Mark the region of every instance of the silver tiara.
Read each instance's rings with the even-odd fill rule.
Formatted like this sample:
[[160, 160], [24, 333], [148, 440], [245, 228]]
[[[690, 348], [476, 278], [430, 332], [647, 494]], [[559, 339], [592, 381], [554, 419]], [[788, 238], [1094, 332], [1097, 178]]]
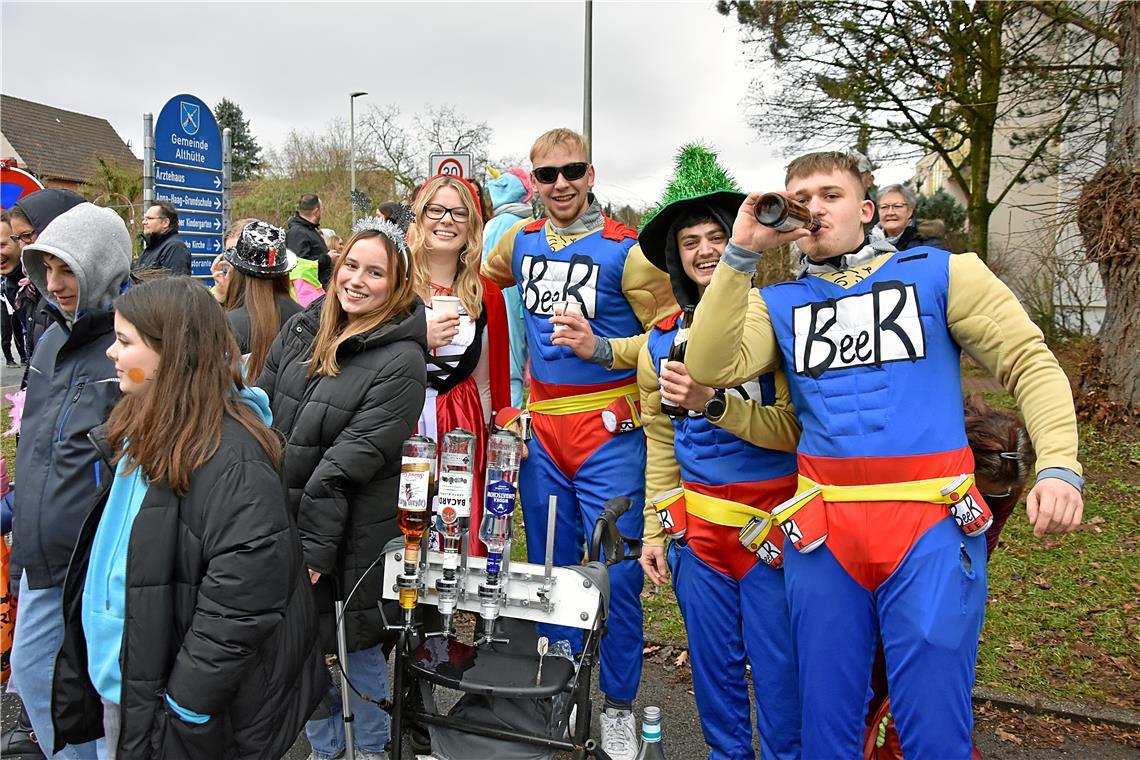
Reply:
[[414, 219], [414, 213], [405, 204], [400, 204], [399, 208], [392, 219], [386, 219], [373, 216], [364, 217], [356, 222], [352, 229], [353, 235], [365, 231], [376, 231], [385, 237], [397, 247], [404, 261], [406, 268], [410, 269], [409, 255], [407, 241], [407, 232]]

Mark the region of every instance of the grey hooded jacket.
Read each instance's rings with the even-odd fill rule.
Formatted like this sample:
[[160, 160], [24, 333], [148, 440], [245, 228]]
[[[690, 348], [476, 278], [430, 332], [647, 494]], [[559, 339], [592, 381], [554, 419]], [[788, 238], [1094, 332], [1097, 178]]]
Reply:
[[[31, 358], [17, 459], [18, 484], [13, 509], [13, 562], [24, 567], [29, 586], [38, 589], [62, 584], [81, 524], [99, 485], [96, 466], [99, 456], [87, 437], [89, 432], [104, 421], [119, 397], [119, 383], [113, 364], [104, 353], [114, 340], [112, 302], [128, 280], [131, 261], [131, 240], [123, 221], [112, 211], [85, 202], [56, 217], [24, 251], [23, 260], [28, 276], [48, 301], [55, 322], [43, 335]], [[78, 302], [75, 314], [63, 313], [47, 289], [43, 254], [55, 255], [69, 266], [78, 279]]]

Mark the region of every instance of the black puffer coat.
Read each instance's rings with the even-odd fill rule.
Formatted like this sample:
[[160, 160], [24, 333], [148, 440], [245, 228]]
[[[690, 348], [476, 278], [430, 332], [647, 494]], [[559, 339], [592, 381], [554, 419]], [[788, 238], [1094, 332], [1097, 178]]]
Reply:
[[[335, 377], [307, 376], [308, 364], [318, 327], [323, 297], [290, 320], [276, 339], [258, 383], [270, 396], [275, 428], [286, 438], [284, 477], [300, 528], [306, 566], [327, 576], [332, 573], [346, 595], [356, 586], [346, 612], [348, 647], [352, 652], [379, 644], [381, 619], [376, 604], [380, 596], [382, 566], [379, 562], [365, 575], [388, 541], [400, 533], [396, 522], [401, 443], [412, 434], [425, 401], [426, 323], [424, 305], [417, 300], [414, 311], [343, 343], [338, 354], [340, 373]], [[318, 582], [318, 600], [328, 599], [327, 577]], [[326, 647], [332, 631], [326, 624]]]
[[[297, 530], [286, 506], [281, 482], [264, 450], [236, 419], [223, 418], [221, 446], [212, 458], [191, 475], [188, 491], [182, 498], [160, 485], [150, 484], [131, 530], [126, 572], [125, 622], [123, 637], [120, 760], [185, 760], [278, 759], [287, 752], [320, 698], [326, 679], [317, 645], [317, 621], [314, 600], [303, 565]], [[94, 536], [114, 477], [114, 468], [106, 461], [101, 462], [102, 491], [84, 523], [64, 585], [63, 602], [65, 633], [54, 674], [52, 708], [58, 752], [64, 742], [76, 744], [103, 736], [102, 705], [88, 674], [87, 649], [81, 621], [82, 599]], [[182, 707], [212, 717], [203, 725], [181, 721], [165, 703], [165, 691]], [[90, 440], [105, 458], [112, 453], [99, 427]]]

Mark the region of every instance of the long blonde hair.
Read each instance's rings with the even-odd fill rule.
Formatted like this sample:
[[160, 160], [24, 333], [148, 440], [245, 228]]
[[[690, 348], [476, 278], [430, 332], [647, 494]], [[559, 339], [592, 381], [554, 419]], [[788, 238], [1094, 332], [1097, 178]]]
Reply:
[[440, 175], [427, 181], [417, 195], [414, 208], [416, 221], [409, 230], [408, 239], [415, 271], [418, 291], [425, 301], [431, 301], [430, 285], [429, 252], [423, 227], [425, 208], [442, 187], [451, 187], [456, 190], [463, 206], [468, 212], [467, 238], [459, 256], [453, 291], [473, 320], [482, 314], [483, 284], [479, 275], [482, 258], [483, 221], [469, 187], [463, 182], [452, 177]]
[[[404, 259], [391, 241], [377, 230], [365, 229], [351, 236], [345, 244], [333, 270], [321, 310], [319, 326], [307, 372], [308, 377], [318, 374], [334, 378], [340, 370], [336, 357], [338, 347], [351, 337], [369, 332], [388, 321], [392, 321], [412, 311], [416, 294], [414, 273], [409, 272]], [[372, 313], [349, 323], [337, 294], [337, 276], [353, 247], [358, 242], [367, 239], [378, 239], [387, 253], [388, 299]]]

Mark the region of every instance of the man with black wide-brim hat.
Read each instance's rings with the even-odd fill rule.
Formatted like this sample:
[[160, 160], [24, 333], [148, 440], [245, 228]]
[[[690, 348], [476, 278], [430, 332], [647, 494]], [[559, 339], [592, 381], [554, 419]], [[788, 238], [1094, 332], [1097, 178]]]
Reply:
[[[735, 217], [744, 197], [707, 148], [689, 144], [678, 155], [676, 177], [638, 235], [645, 258], [668, 274], [681, 311], [658, 323], [648, 334], [619, 342], [583, 335], [574, 348], [609, 366], [626, 363], [632, 341], [642, 341], [638, 362], [638, 378], [647, 443], [645, 528], [641, 564], [654, 582], [667, 583], [670, 571], [688, 634], [695, 697], [710, 758], [753, 757], [751, 716], [745, 662], [751, 662], [762, 757], [782, 760], [800, 757], [800, 707], [782, 570], [783, 533], [765, 520], [769, 511], [794, 493], [797, 482], [796, 447], [800, 431], [782, 373], [770, 373], [727, 391], [692, 382], [684, 363], [670, 360], [670, 349], [686, 339], [678, 319], [696, 306], [725, 248]], [[758, 517], [751, 535], [753, 552], [740, 543], [741, 528]], [[673, 407], [672, 417], [661, 409], [663, 400]]]

